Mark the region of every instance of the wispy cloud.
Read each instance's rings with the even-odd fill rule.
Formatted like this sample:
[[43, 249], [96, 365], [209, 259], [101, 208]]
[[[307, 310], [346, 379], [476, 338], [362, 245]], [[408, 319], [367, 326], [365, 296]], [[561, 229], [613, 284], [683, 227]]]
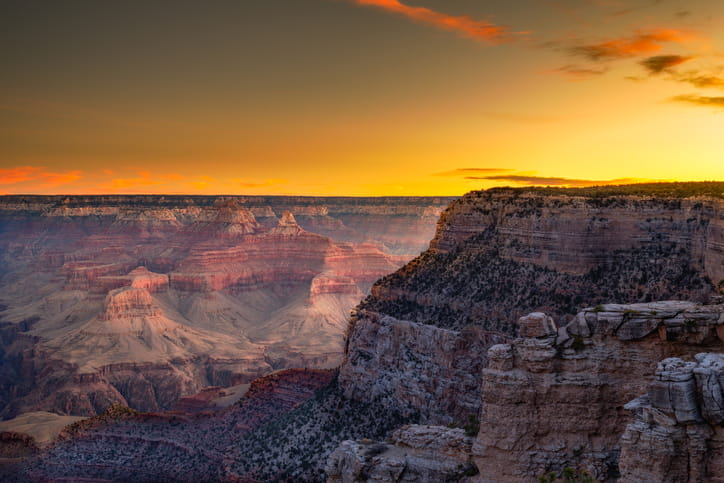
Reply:
[[60, 172], [47, 171], [45, 167], [35, 166], [19, 166], [14, 168], [4, 169], [0, 169], [0, 185], [9, 185], [28, 182], [34, 182], [41, 187], [46, 188], [50, 188], [74, 182], [83, 177], [83, 172], [79, 170]]
[[108, 189], [113, 192], [120, 190], [132, 190], [143, 189], [152, 186], [159, 186], [184, 180], [184, 176], [177, 174], [171, 174], [155, 175], [145, 169], [137, 172], [135, 177], [121, 178], [113, 178], [110, 182], [102, 184], [100, 188]]
[[647, 55], [660, 51], [666, 43], [681, 43], [693, 40], [695, 36], [691, 33], [676, 29], [664, 28], [658, 28], [645, 31], [640, 31], [630, 36], [610, 39], [602, 42], [584, 45], [576, 45], [568, 49], [569, 54], [594, 62], [607, 61]]
[[616, 10], [609, 15], [612, 17], [618, 17], [630, 14], [631, 13], [640, 10], [648, 9], [656, 6], [660, 4], [663, 0], [653, 0], [637, 6], [633, 6]]
[[593, 67], [582, 66], [574, 64], [568, 64], [556, 69], [557, 72], [562, 73], [572, 80], [586, 80], [606, 73], [609, 69], [606, 67], [601, 67], [597, 66]]
[[434, 172], [433, 176], [444, 177], [464, 177], [468, 178], [475, 174], [495, 173], [510, 172], [515, 171], [511, 169], [501, 168], [460, 168], [453, 170], [441, 172], [435, 173]]
[[237, 187], [249, 189], [269, 187], [270, 186], [279, 185], [288, 183], [288, 179], [268, 179], [259, 181], [255, 180], [243, 179], [232, 179], [231, 181], [234, 186]]
[[455, 32], [464, 37], [491, 43], [500, 43], [512, 40], [512, 35], [507, 27], [497, 25], [485, 20], [476, 20], [468, 16], [452, 16], [423, 7], [415, 7], [403, 4], [398, 0], [351, 0], [357, 5], [375, 7], [394, 13], [402, 15], [409, 19], [442, 29]]
[[724, 108], [724, 97], [715, 97], [692, 95], [681, 95], [670, 98], [672, 101], [677, 102], [687, 103], [700, 106], [707, 107]]
[[607, 185], [628, 184], [645, 182], [653, 180], [634, 178], [620, 178], [608, 180], [601, 180], [579, 179], [560, 177], [549, 177], [526, 175], [494, 175], [496, 176], [474, 177], [466, 177], [466, 179], [476, 180], [499, 181], [511, 182], [516, 184], [528, 186], [553, 186], [576, 187], [583, 187], [603, 185]]
[[681, 74], [676, 77], [678, 81], [691, 84], [699, 88], [709, 88], [724, 89], [724, 78], [714, 75], [702, 74], [694, 72]]
[[649, 73], [654, 75], [659, 74], [694, 58], [690, 56], [670, 55], [659, 55], [657, 56], [648, 57], [640, 62], [640, 63]]
[[0, 184], [13, 184], [30, 180], [35, 179], [42, 168], [30, 166], [21, 166], [8, 169], [4, 169], [0, 170]]

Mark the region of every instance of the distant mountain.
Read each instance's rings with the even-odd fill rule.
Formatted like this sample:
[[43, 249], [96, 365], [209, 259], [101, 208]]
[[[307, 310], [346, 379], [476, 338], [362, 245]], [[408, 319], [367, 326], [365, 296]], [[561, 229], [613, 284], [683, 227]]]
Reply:
[[426, 247], [438, 215], [450, 200], [443, 198], [349, 198], [122, 196], [0, 196], [0, 332], [0, 414], [7, 418], [28, 411], [46, 410], [66, 414], [90, 416], [115, 403], [146, 411], [169, 410], [180, 397], [192, 395], [206, 386], [235, 386], [276, 370], [291, 367], [335, 367], [341, 360], [347, 316], [378, 278], [396, 269]]

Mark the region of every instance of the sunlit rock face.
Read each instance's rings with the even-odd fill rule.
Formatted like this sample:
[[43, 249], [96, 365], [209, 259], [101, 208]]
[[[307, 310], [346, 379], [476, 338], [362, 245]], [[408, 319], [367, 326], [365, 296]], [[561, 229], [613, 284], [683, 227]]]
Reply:
[[7, 416], [30, 410], [51, 410], [66, 414], [93, 415], [114, 402], [149, 411], [171, 408], [180, 397], [198, 393], [203, 387], [241, 385], [258, 376], [287, 367], [334, 367], [341, 360], [347, 315], [377, 279], [389, 273], [425, 249], [434, 232], [437, 217], [451, 199], [435, 198], [177, 197], [166, 196], [42, 197], [11, 196], [0, 198], [0, 328], [2, 332], [0, 383], [0, 414]]

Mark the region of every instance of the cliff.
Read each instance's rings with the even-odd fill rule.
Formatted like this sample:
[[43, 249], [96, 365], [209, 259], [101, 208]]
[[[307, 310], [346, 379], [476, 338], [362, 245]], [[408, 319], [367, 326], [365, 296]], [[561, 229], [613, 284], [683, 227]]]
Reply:
[[416, 322], [457, 330], [472, 325], [511, 334], [510, 321], [535, 310], [544, 310], [553, 315], [573, 314], [583, 305], [618, 301], [639, 302], [677, 298], [704, 302], [715, 290], [714, 285], [724, 278], [724, 199], [713, 197], [682, 198], [641, 194], [605, 194], [586, 197], [586, 192], [573, 190], [566, 194], [510, 189], [494, 189], [469, 193], [454, 203], [442, 214], [429, 250], [397, 272], [382, 279], [362, 305], [364, 309]]
[[[570, 475], [588, 476], [598, 481], [720, 481], [724, 475], [721, 468], [722, 414], [722, 353], [724, 349], [724, 305], [703, 306], [695, 303], [673, 301], [626, 305], [609, 304], [585, 309], [565, 325], [542, 313], [533, 313], [518, 320], [519, 337], [505, 344], [496, 344], [487, 351], [487, 365], [482, 372], [480, 412], [472, 415], [466, 429], [477, 435], [471, 447], [465, 445], [465, 436], [440, 426], [425, 430], [453, 441], [426, 458], [426, 466], [387, 450], [371, 455], [358, 443], [345, 441], [331, 454], [326, 465], [330, 481], [353, 481], [370, 475], [370, 481], [405, 481], [400, 475], [408, 470], [419, 475], [420, 481], [436, 481], [435, 472], [445, 469], [453, 480], [469, 477], [470, 481], [489, 482], [550, 481]], [[408, 457], [419, 451], [417, 444], [403, 444], [397, 439], [395, 446], [404, 446]], [[448, 464], [453, 461], [474, 463], [474, 468]], [[380, 444], [369, 440], [368, 447]]]
[[[718, 291], [715, 286], [724, 276], [724, 200], [715, 196], [686, 197], [699, 185], [686, 188], [683, 193], [647, 194], [646, 189], [636, 194], [635, 187], [623, 187], [620, 191], [496, 189], [470, 193], [452, 204], [441, 216], [435, 236], [427, 252], [376, 283], [351, 320], [345, 357], [339, 376], [346, 395], [353, 398], [382, 397], [406, 413], [419, 412], [426, 422], [447, 424], [480, 410], [482, 379], [487, 347], [517, 335], [515, 320], [530, 312], [544, 311], [565, 324], [584, 306], [623, 301], [628, 303], [672, 299], [705, 302]], [[722, 193], [722, 184], [714, 185]]]

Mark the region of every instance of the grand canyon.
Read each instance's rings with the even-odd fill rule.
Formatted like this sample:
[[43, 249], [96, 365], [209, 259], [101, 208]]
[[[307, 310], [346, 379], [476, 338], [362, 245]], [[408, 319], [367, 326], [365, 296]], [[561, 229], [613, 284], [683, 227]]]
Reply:
[[92, 416], [117, 403], [143, 411], [169, 410], [181, 399], [210, 386], [237, 386], [274, 371], [290, 367], [329, 368], [340, 364], [347, 316], [376, 279], [392, 271], [424, 249], [433, 233], [437, 217], [449, 198], [372, 199], [149, 197], [6, 197], [0, 201], [0, 240], [3, 274], [0, 290], [2, 341], [1, 413], [5, 418], [29, 411], [52, 411], [63, 415]]
[[[724, 440], [722, 403], [724, 392], [724, 185], [720, 183], [681, 183], [574, 189], [500, 189], [472, 192], [459, 199], [357, 200], [315, 200], [305, 211], [283, 199], [252, 200], [282, 214], [267, 220], [250, 200], [208, 199], [206, 208], [153, 199], [110, 199], [108, 205], [146, 203], [145, 208], [104, 208], [106, 215], [91, 215], [83, 200], [7, 199], [4, 237], [7, 256], [3, 292], [5, 413], [9, 423], [45, 411], [78, 418], [56, 424], [54, 437], [42, 443], [16, 423], [2, 432], [6, 477], [42, 481], [134, 479], [140, 481], [559, 481], [721, 481]], [[395, 270], [425, 243], [426, 221], [448, 202], [426, 251]], [[277, 304], [255, 319], [247, 315], [262, 302]], [[137, 235], [123, 237], [114, 230], [120, 224]], [[382, 232], [369, 227], [386, 218]], [[276, 256], [264, 258], [263, 242]]]
[[3, 0], [0, 26], [0, 482], [17, 483], [690, 483], [724, 483], [724, 32], [722, 0], [457, 0], [169, 0], [100, 2], [89, 0]]

